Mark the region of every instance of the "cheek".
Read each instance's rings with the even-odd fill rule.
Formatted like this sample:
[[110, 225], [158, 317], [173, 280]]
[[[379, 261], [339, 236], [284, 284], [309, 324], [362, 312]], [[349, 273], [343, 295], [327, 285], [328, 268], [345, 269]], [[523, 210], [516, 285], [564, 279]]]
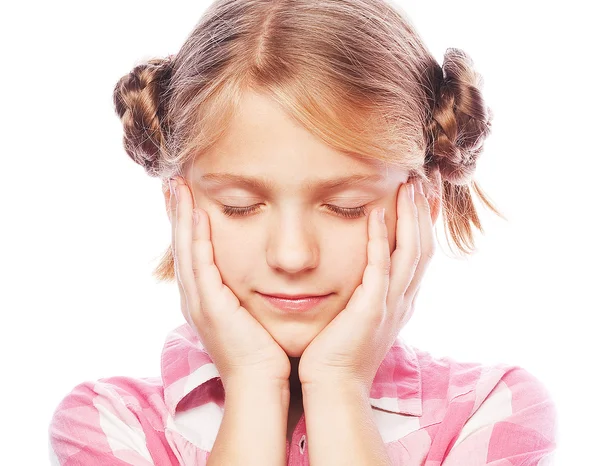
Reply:
[[367, 262], [367, 238], [360, 227], [355, 231], [347, 231], [343, 234], [339, 234], [334, 237], [329, 238], [328, 243], [322, 250], [321, 255], [322, 262], [321, 266], [327, 270], [326, 274], [330, 278], [332, 283], [336, 283], [340, 285], [340, 289], [343, 294], [348, 295], [353, 293], [355, 288], [362, 282], [362, 278]]
[[241, 291], [243, 284], [247, 281], [245, 277], [250, 276], [257, 262], [256, 254], [260, 252], [255, 248], [250, 247], [255, 243], [250, 232], [242, 228], [232, 228], [230, 223], [226, 225], [221, 222], [216, 221], [211, 223], [211, 239], [215, 263], [221, 275], [223, 282], [237, 294]]

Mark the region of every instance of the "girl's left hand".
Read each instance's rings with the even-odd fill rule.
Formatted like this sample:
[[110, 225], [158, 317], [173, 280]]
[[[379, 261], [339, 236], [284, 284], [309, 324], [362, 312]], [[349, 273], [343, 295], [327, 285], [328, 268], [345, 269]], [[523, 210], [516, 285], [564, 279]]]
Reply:
[[[361, 283], [356, 289], [345, 308], [316, 336], [302, 354], [298, 369], [299, 379], [303, 386], [325, 382], [342, 383], [357, 383], [369, 393], [378, 368], [400, 332], [413, 314], [413, 304], [425, 271], [435, 252], [433, 228], [428, 201], [422, 193], [420, 183], [416, 180], [415, 185], [407, 182], [401, 186], [397, 204], [396, 248], [391, 257], [386, 224], [378, 220], [378, 208], [371, 211], [368, 220], [367, 264]], [[409, 192], [414, 192], [414, 202]]]

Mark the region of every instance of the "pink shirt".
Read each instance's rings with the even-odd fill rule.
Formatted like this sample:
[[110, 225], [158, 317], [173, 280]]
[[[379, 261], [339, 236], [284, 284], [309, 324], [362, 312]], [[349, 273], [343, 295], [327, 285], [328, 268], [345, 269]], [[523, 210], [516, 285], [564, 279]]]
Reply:
[[[475, 466], [550, 465], [556, 445], [556, 410], [552, 399], [541, 382], [521, 367], [502, 364], [491, 366], [458, 362], [448, 358], [434, 358], [428, 353], [410, 346], [399, 336], [379, 368], [370, 392], [373, 417], [393, 464], [407, 466]], [[49, 426], [49, 451], [52, 465], [205, 465], [219, 430], [224, 408], [224, 391], [216, 367], [187, 322], [168, 334], [161, 356], [161, 377], [135, 378], [119, 376], [78, 384], [57, 406]], [[287, 447], [288, 465], [309, 465], [309, 450], [303, 414]]]

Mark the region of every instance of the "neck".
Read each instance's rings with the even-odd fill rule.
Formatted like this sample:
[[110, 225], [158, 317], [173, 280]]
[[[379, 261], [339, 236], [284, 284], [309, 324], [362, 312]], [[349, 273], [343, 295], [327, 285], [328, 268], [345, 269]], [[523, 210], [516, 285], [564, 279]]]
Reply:
[[290, 386], [290, 391], [291, 399], [301, 399], [302, 395], [302, 389], [301, 384], [299, 380], [298, 368], [300, 359], [299, 357], [289, 357], [290, 361], [291, 369], [289, 382]]

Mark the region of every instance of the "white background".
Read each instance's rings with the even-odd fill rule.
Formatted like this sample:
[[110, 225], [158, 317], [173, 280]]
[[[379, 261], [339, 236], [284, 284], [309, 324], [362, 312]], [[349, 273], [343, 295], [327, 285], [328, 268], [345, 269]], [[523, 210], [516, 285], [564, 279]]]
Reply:
[[[2, 210], [0, 320], [3, 464], [48, 465], [47, 430], [55, 406], [78, 382], [116, 375], [158, 376], [161, 347], [168, 331], [183, 323], [175, 284], [158, 284], [150, 275], [170, 241], [170, 226], [163, 205], [160, 180], [151, 178], [127, 156], [121, 144], [122, 126], [112, 106], [112, 87], [140, 61], [177, 52], [208, 2], [111, 1], [97, 2], [26, 2], [2, 8], [1, 25]], [[496, 116], [475, 178], [509, 221], [504, 221], [478, 205], [486, 235], [476, 236], [478, 252], [466, 260], [453, 258], [446, 244], [441, 216], [437, 224], [440, 246], [422, 285], [414, 316], [403, 332], [409, 342], [438, 356], [450, 356], [462, 361], [501, 362], [520, 365], [542, 380], [553, 395], [559, 410], [559, 442], [556, 465], [592, 464], [599, 431], [597, 314], [600, 310], [596, 294], [599, 286], [598, 216], [599, 122], [598, 45], [592, 2], [505, 2], [399, 0], [440, 64], [447, 46], [465, 49], [484, 78], [483, 95]]]

